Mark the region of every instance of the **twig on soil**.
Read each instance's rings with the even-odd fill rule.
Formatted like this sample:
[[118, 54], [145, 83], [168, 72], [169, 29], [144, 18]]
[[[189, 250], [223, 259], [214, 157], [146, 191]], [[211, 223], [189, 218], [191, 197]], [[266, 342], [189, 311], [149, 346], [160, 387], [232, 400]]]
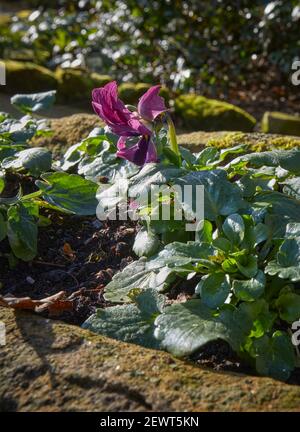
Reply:
[[65, 268], [66, 266], [66, 265], [54, 263], [41, 261], [35, 260], [31, 262], [34, 264], [43, 265], [48, 266], [61, 268]]

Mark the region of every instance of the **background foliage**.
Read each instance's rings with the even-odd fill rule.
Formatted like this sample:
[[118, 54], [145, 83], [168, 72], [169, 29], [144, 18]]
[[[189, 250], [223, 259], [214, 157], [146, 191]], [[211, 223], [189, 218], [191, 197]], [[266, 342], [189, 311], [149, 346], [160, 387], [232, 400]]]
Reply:
[[29, 59], [52, 68], [61, 65], [65, 67], [85, 67], [103, 73], [107, 73], [121, 81], [150, 82], [159, 81], [174, 89], [193, 90], [213, 95], [226, 91], [237, 84], [246, 87], [246, 80], [269, 86], [289, 82], [292, 62], [299, 57], [300, 47], [299, 33], [300, 5], [298, 0], [253, 1], [247, 0], [224, 1], [220, 0], [203, 1], [161, 0], [82, 0], [78, 1], [58, 0], [44, 1], [30, 0], [25, 3], [36, 10], [32, 13], [17, 15], [9, 26], [0, 26], [0, 57]]

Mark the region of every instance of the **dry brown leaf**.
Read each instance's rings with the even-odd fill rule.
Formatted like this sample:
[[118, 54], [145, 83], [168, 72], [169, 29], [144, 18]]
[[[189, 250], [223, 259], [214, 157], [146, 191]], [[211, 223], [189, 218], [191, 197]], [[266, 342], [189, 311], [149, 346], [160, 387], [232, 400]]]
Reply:
[[74, 258], [75, 260], [75, 253], [72, 248], [70, 244], [66, 242], [63, 247], [63, 251], [65, 255], [69, 258], [73, 260]]
[[50, 315], [57, 315], [67, 310], [71, 310], [73, 307], [73, 301], [66, 297], [66, 293], [64, 291], [60, 291], [60, 292], [52, 296], [39, 300], [34, 300], [29, 297], [24, 297], [18, 298], [9, 294], [5, 296], [0, 296], [0, 306], [7, 307], [15, 309], [20, 309], [33, 310], [39, 313], [39, 312], [48, 311]]

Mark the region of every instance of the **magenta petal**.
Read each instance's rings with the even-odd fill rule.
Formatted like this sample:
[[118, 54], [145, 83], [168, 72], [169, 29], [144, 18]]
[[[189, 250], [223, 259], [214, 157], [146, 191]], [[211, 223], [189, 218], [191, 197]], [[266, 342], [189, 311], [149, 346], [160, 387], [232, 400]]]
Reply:
[[126, 148], [126, 138], [127, 137], [121, 136], [118, 141], [117, 144], [117, 146], [118, 150], [122, 150]]
[[113, 133], [122, 136], [127, 136], [150, 135], [151, 131], [138, 119], [136, 115], [129, 111], [118, 97], [117, 87], [117, 83], [113, 81], [100, 88], [97, 88], [92, 91], [92, 106], [97, 115], [109, 126]]
[[[138, 143], [128, 148], [119, 148], [119, 142], [118, 143], [118, 149], [117, 156], [125, 159], [129, 161], [134, 163], [139, 166], [143, 166], [146, 163], [153, 162], [157, 162], [157, 155], [156, 151], [155, 146], [149, 137], [142, 136]], [[122, 146], [124, 141], [122, 140], [120, 146]]]
[[140, 116], [146, 120], [151, 121], [155, 120], [156, 117], [167, 110], [164, 99], [158, 95], [161, 88], [160, 84], [152, 87], [139, 99], [138, 107], [138, 112]]
[[158, 161], [157, 153], [155, 144], [153, 142], [150, 138], [149, 140], [148, 147], [146, 155], [145, 163], [156, 162]]

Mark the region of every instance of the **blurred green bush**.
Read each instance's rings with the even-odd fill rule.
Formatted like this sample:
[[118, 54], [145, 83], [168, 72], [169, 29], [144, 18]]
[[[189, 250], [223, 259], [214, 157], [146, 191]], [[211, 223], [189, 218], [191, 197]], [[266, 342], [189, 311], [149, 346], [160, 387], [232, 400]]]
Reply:
[[32, 61], [53, 69], [58, 66], [67, 67], [85, 67], [99, 73], [112, 76], [120, 81], [143, 82], [149, 83], [160, 82], [174, 90], [203, 92], [208, 89], [212, 97], [234, 86], [243, 86], [246, 81], [259, 82], [265, 86], [288, 82], [292, 63], [299, 56], [300, 48], [300, 0], [253, 1], [247, 0], [224, 1], [220, 0], [203, 1], [199, 0], [86, 0], [75, 1], [65, 0], [26, 0], [31, 12], [12, 17], [11, 22], [0, 27], [0, 57]]

